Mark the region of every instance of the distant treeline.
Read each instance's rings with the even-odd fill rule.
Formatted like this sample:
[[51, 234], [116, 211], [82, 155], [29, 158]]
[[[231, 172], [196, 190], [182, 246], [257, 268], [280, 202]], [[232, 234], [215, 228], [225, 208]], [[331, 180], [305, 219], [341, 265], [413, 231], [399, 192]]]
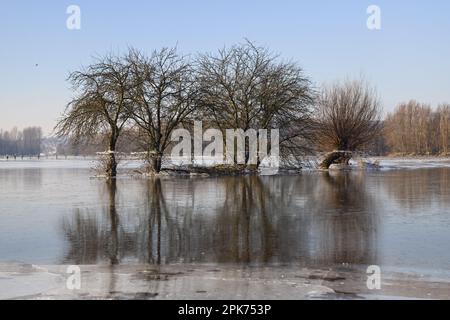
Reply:
[[5, 131], [0, 129], [0, 155], [5, 156], [7, 155], [12, 156], [37, 156], [41, 154], [42, 131], [41, 127], [28, 127], [22, 130], [15, 128], [10, 131]]
[[[412, 101], [398, 105], [394, 112], [388, 114], [382, 123], [383, 131], [364, 151], [372, 155], [450, 155], [450, 104], [442, 104], [433, 109], [430, 105]], [[15, 128], [9, 131], [0, 129], [0, 156], [36, 156], [42, 153], [64, 156], [88, 156], [104, 150], [108, 143], [106, 135], [99, 134], [96, 138], [81, 144], [69, 139], [43, 138], [41, 127], [29, 127], [22, 130]], [[119, 152], [129, 153], [146, 151], [138, 142], [138, 132], [132, 129], [127, 129], [119, 139], [117, 148]]]
[[438, 108], [434, 109], [429, 105], [420, 103], [415, 101], [410, 102], [399, 105], [393, 113], [389, 114], [385, 120], [384, 131], [384, 138], [390, 154], [413, 155], [450, 155], [450, 104], [441, 104]]

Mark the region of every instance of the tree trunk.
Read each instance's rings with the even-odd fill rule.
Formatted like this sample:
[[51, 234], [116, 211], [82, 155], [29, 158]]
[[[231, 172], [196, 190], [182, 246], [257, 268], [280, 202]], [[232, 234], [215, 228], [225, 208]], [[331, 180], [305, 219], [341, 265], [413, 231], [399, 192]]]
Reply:
[[117, 176], [117, 163], [115, 155], [115, 151], [111, 150], [110, 154], [109, 155], [109, 161], [108, 176], [112, 177], [113, 178]]
[[109, 153], [109, 159], [107, 169], [107, 176], [113, 178], [115, 178], [117, 175], [117, 162], [115, 154], [116, 148], [116, 140], [117, 139], [113, 138], [110, 140]]
[[151, 169], [152, 167], [153, 172], [158, 173], [161, 171], [162, 163], [162, 154], [160, 153], [156, 153], [158, 154], [151, 154], [150, 157]]

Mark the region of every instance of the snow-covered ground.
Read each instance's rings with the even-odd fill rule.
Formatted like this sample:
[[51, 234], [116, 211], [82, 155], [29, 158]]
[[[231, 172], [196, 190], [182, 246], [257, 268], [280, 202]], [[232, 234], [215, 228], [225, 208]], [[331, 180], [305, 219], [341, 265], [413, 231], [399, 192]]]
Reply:
[[[378, 162], [381, 170], [406, 169], [441, 168], [450, 168], [450, 158], [436, 157], [411, 157], [407, 158], [385, 157], [369, 157], [365, 158], [357, 158], [350, 161], [351, 166], [357, 167], [360, 160], [366, 161], [370, 163]], [[67, 159], [63, 158], [57, 159], [59, 160], [42, 158], [40, 160], [36, 159], [12, 160], [0, 159], [0, 169], [15, 169], [19, 168], [23, 169], [34, 168], [40, 168], [45, 169], [49, 168], [59, 169], [57, 168], [72, 169], [90, 169], [95, 167], [97, 162], [95, 158], [72, 157]], [[119, 169], [136, 169], [142, 167], [145, 163], [141, 160], [132, 159], [128, 160], [122, 160], [119, 164]], [[170, 166], [171, 162], [167, 160], [165, 166]], [[182, 162], [174, 164], [183, 165]], [[205, 161], [204, 165], [208, 165], [209, 163]], [[212, 161], [210, 164], [214, 164]]]
[[68, 279], [71, 275], [66, 265], [36, 265], [13, 263], [0, 263], [0, 299], [24, 299], [37, 300], [60, 299], [137, 299], [142, 300], [159, 299], [259, 299], [388, 299], [447, 299], [449, 284], [448, 279], [436, 279], [414, 274], [392, 273], [384, 273], [381, 290], [370, 290], [366, 287], [367, 275], [364, 268], [329, 270], [294, 267], [265, 268], [242, 268], [242, 266], [209, 264], [179, 265], [165, 265], [157, 267], [148, 265], [120, 265], [116, 266], [86, 265], [78, 266], [81, 272], [80, 289], [72, 290], [67, 287]]
[[[0, 299], [149, 299], [217, 299], [294, 298], [300, 299], [335, 292], [323, 285], [317, 280], [312, 284], [305, 284], [305, 280], [291, 277], [290, 281], [283, 278], [271, 270], [264, 270], [257, 272], [247, 272], [239, 267], [220, 269], [215, 265], [205, 266], [194, 265], [180, 266], [164, 266], [156, 268], [152, 266], [144, 265], [116, 266], [115, 270], [107, 266], [80, 266], [83, 275], [80, 280], [81, 288], [77, 290], [67, 289], [67, 266], [41, 266], [18, 264], [0, 264], [0, 285], [9, 285], [9, 290], [0, 290]], [[292, 280], [299, 284], [294, 286]], [[308, 272], [302, 277], [307, 278]]]

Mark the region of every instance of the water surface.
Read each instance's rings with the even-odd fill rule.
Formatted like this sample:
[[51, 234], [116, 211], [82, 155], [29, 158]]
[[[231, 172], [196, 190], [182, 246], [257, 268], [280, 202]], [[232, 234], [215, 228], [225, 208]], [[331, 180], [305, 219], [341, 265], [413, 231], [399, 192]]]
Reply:
[[366, 172], [307, 172], [294, 176], [195, 178], [166, 178], [146, 180], [122, 177], [112, 182], [91, 178], [90, 161], [49, 161], [31, 162], [0, 163], [0, 262], [18, 261], [36, 264], [195, 264], [212, 263], [280, 267], [284, 266], [329, 267], [339, 265], [375, 265], [402, 271], [444, 275], [448, 277], [450, 266], [450, 167]]

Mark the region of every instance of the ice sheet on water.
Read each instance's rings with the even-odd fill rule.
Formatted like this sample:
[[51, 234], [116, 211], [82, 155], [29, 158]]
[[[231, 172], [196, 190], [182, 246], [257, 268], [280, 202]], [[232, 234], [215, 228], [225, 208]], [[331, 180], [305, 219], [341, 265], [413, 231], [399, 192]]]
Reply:
[[431, 158], [426, 158], [374, 158], [369, 160], [373, 161], [377, 160], [380, 161], [381, 169], [387, 170], [392, 169], [415, 169], [438, 168], [450, 168], [450, 158], [429, 157]]
[[0, 169], [28, 169], [43, 168], [41, 169], [51, 168], [58, 169], [56, 168], [73, 169], [78, 169], [91, 168], [95, 161], [91, 160], [75, 159], [67, 160], [49, 160], [45, 159], [39, 160], [35, 159], [29, 160], [10, 160], [8, 161], [4, 160], [0, 160]]
[[[14, 160], [10, 160], [0, 159], [0, 170], [3, 169], [90, 169], [96, 166], [97, 160], [93, 158], [79, 158], [65, 159], [63, 158], [58, 160], [54, 159], [34, 159]], [[141, 167], [143, 164], [143, 162], [138, 160], [125, 160], [119, 163], [119, 168], [130, 169]]]

